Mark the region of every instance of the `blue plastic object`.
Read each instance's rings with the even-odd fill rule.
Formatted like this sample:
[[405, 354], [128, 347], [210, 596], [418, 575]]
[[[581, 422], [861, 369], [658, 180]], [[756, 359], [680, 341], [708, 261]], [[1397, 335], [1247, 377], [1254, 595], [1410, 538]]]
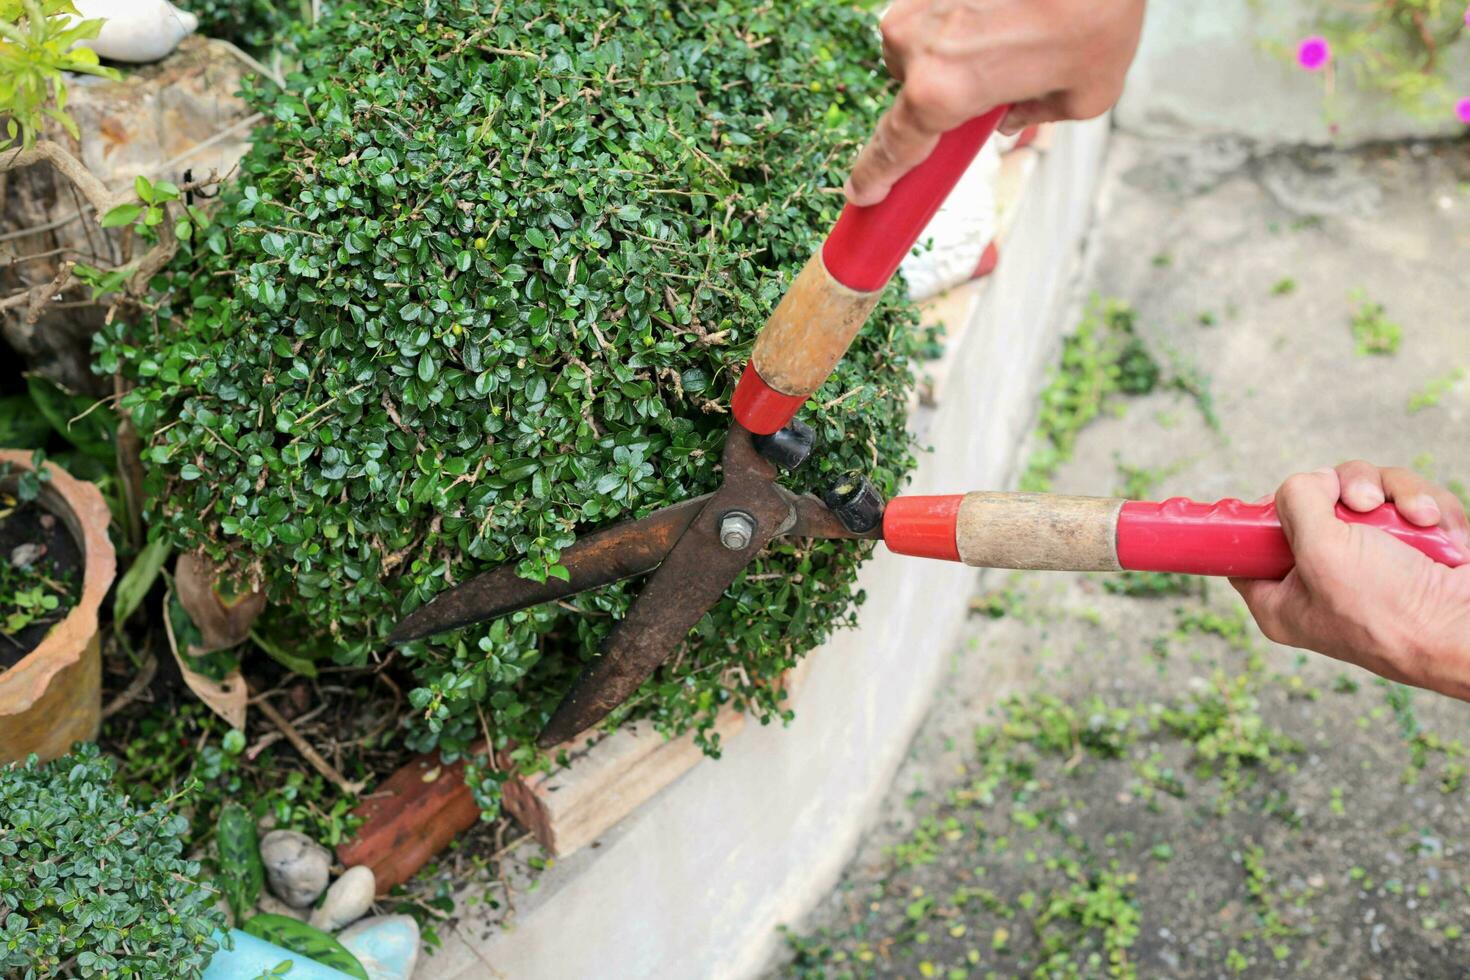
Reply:
[[232, 929], [229, 934], [234, 944], [233, 950], [221, 948], [214, 956], [202, 976], [202, 980], [255, 980], [288, 960], [292, 966], [280, 975], [284, 980], [354, 980], [349, 975], [236, 929]]

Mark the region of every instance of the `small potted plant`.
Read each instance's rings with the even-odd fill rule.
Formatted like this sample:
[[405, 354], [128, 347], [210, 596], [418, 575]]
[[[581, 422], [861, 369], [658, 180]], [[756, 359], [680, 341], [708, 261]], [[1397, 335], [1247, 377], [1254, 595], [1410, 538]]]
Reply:
[[53, 463], [39, 461], [28, 451], [0, 450], [0, 764], [22, 760], [33, 752], [46, 760], [65, 754], [77, 741], [95, 738], [100, 717], [100, 652], [98, 610], [115, 577], [115, 552], [107, 534], [111, 513], [95, 485], [78, 480]]

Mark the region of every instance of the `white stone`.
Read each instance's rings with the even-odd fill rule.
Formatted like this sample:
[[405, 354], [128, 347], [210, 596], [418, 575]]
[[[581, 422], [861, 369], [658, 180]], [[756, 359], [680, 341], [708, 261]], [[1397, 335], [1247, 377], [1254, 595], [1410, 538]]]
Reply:
[[81, 42], [80, 46], [90, 48], [103, 58], [119, 62], [140, 63], [156, 61], [173, 52], [184, 38], [196, 30], [199, 22], [194, 14], [181, 10], [165, 0], [74, 0], [74, 4], [82, 19], [102, 18], [104, 22], [97, 37]]
[[370, 980], [408, 980], [412, 977], [418, 956], [420, 935], [417, 922], [409, 915], [388, 915], [364, 919], [340, 933], [338, 939], [358, 960], [368, 974]]
[[271, 890], [286, 904], [296, 908], [303, 908], [312, 904], [325, 889], [329, 880], [330, 856], [326, 849], [305, 835], [295, 831], [275, 830], [265, 835], [260, 844], [260, 852]]
[[367, 913], [373, 902], [376, 890], [375, 876], [370, 867], [360, 865], [350, 868], [328, 888], [322, 905], [313, 912], [310, 918], [310, 924], [320, 929], [331, 932], [355, 922]]

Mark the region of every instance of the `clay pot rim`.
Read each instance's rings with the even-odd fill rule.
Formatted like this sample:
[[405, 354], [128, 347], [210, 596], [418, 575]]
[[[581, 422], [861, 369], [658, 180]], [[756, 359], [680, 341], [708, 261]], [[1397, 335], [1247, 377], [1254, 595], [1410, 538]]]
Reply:
[[[44, 695], [52, 678], [81, 659], [99, 630], [99, 609], [116, 575], [116, 554], [107, 533], [112, 516], [100, 491], [90, 482], [79, 480], [49, 460], [44, 464], [50, 480], [42, 484], [41, 505], [64, 523], [83, 552], [82, 593], [66, 617], [51, 630], [39, 645], [6, 671], [0, 672], [0, 716], [22, 714]], [[13, 470], [33, 470], [30, 450], [0, 450], [0, 465], [9, 463]]]

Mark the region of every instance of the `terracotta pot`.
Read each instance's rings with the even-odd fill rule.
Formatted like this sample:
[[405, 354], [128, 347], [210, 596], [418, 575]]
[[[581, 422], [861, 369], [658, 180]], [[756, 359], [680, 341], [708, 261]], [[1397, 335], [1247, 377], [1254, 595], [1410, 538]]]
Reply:
[[[95, 739], [100, 721], [100, 650], [98, 610], [116, 575], [116, 558], [107, 530], [112, 516], [101, 494], [93, 484], [75, 479], [62, 468], [47, 462], [48, 480], [41, 485], [40, 506], [61, 520], [71, 534], [83, 556], [82, 591], [76, 604], [35, 649], [0, 675], [0, 764], [25, 759], [32, 751], [46, 760], [65, 754], [75, 741]], [[31, 469], [31, 451], [0, 450], [0, 464], [10, 464], [12, 472]], [[14, 476], [5, 481], [13, 488]]]

